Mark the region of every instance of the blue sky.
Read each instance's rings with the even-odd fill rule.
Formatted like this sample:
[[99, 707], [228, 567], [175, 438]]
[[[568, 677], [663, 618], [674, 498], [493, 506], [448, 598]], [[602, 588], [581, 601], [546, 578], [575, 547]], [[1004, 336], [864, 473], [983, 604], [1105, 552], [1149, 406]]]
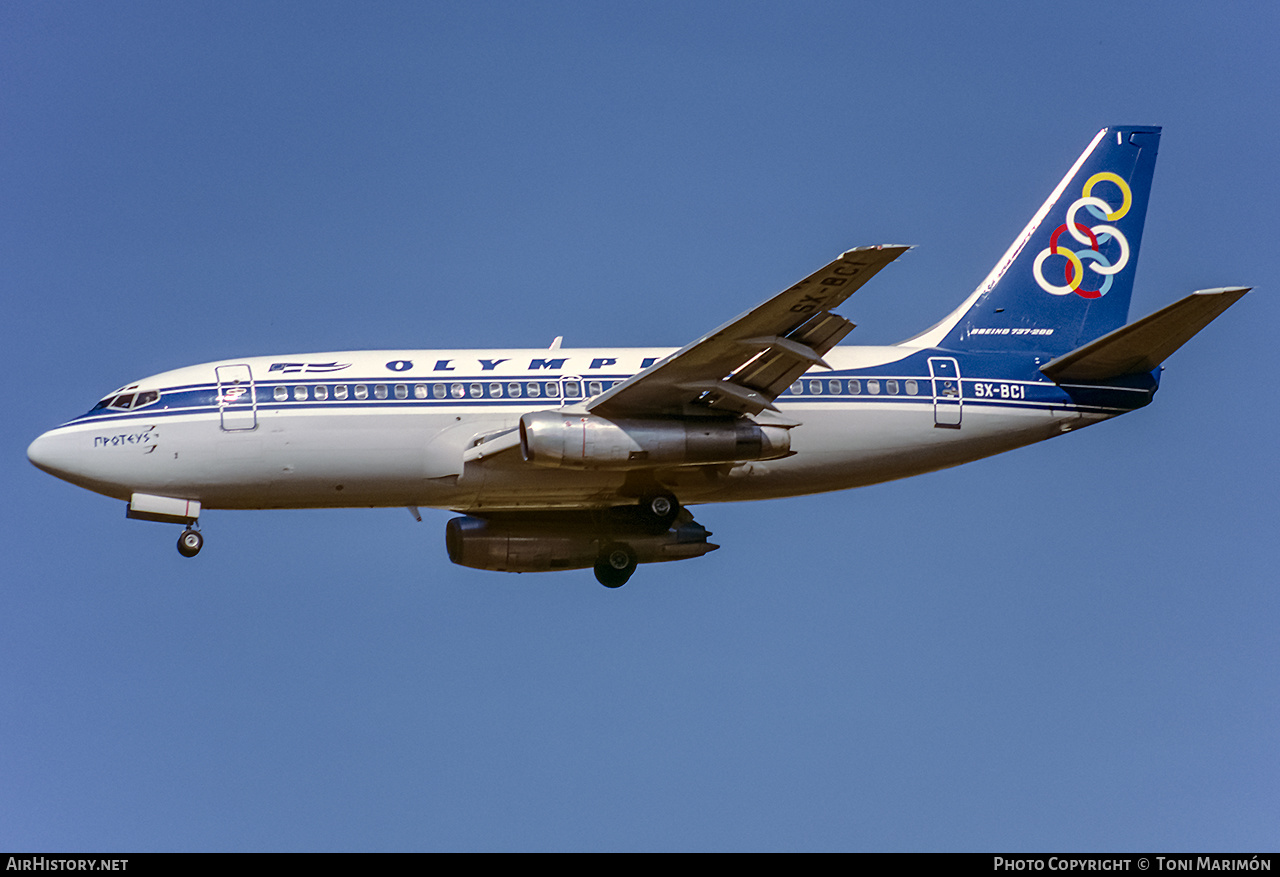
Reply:
[[[1280, 655], [1276, 647], [1277, 412], [1266, 389], [1278, 310], [1274, 295], [1279, 11], [1265, 3], [1127, 3], [1076, 9], [1022, 4], [10, 3], [0, 7], [0, 286], [9, 305], [2, 337], [19, 374], [1, 430], [9, 496], [0, 513], [0, 698], [0, 848], [38, 850], [1273, 850], [1280, 838]], [[120, 384], [170, 367], [234, 356], [343, 349], [579, 345], [682, 345], [856, 245], [918, 244], [840, 309], [859, 325], [849, 342], [892, 343], [938, 320], [978, 283], [1096, 130], [1110, 123], [1164, 125], [1131, 317], [1144, 315], [1197, 288], [1243, 283], [1260, 287], [1170, 360], [1155, 405], [1113, 422], [958, 469], [852, 492], [698, 510], [723, 549], [700, 560], [644, 568], [617, 593], [598, 587], [590, 571], [516, 576], [453, 567], [443, 552], [444, 511], [416, 523], [403, 509], [207, 513], [205, 552], [188, 562], [172, 548], [178, 528], [125, 520], [121, 504], [52, 479], [26, 463], [25, 445]]]

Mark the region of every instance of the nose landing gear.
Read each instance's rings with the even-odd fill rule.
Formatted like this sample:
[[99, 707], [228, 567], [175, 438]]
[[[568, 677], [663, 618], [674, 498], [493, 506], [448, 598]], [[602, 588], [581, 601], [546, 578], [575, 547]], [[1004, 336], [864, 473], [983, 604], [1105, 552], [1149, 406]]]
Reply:
[[194, 529], [188, 528], [183, 531], [178, 540], [177, 545], [177, 549], [182, 556], [187, 557], [193, 557], [200, 552], [203, 544], [203, 538], [200, 532]]
[[185, 529], [179, 537], [177, 545], [179, 553], [186, 557], [194, 557], [202, 549], [203, 537], [196, 528], [201, 510], [201, 504], [199, 500], [150, 495], [135, 492], [126, 506], [126, 518], [163, 523], [175, 523], [185, 525]]

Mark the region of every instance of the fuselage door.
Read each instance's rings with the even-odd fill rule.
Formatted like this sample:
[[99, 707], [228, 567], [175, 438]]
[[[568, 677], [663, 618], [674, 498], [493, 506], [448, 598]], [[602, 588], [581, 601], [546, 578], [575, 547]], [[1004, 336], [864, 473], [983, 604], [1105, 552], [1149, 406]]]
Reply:
[[250, 367], [246, 364], [239, 364], [216, 367], [218, 386], [218, 403], [221, 419], [221, 428], [226, 431], [252, 430], [256, 428], [256, 403], [253, 380]]
[[952, 428], [957, 429], [961, 427], [962, 413], [962, 385], [957, 360], [953, 358], [934, 357], [928, 360], [931, 378], [934, 405], [935, 427]]

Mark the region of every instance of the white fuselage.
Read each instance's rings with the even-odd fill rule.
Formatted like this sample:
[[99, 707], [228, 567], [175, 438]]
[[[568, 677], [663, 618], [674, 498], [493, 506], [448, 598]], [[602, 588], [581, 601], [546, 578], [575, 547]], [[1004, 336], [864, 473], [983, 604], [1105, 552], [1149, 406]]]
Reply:
[[[204, 508], [261, 508], [420, 506], [468, 511], [607, 507], [623, 501], [628, 472], [545, 468], [525, 462], [518, 447], [482, 460], [464, 461], [464, 453], [482, 438], [513, 429], [525, 412], [555, 410], [574, 415], [577, 404], [672, 353], [670, 349], [366, 351], [234, 359], [184, 368], [145, 378], [103, 400], [155, 392], [159, 399], [137, 409], [100, 407], [39, 437], [28, 452], [35, 464], [73, 483], [122, 500], [138, 493], [200, 501]], [[962, 369], [944, 397], [943, 382], [926, 363], [950, 353], [897, 346], [834, 348], [826, 358], [831, 370], [816, 367], [776, 400], [777, 409], [756, 419], [790, 425], [792, 456], [760, 462], [664, 468], [654, 474], [685, 504], [763, 499], [856, 487], [943, 468], [1041, 440], [1122, 412], [1035, 398], [1057, 388], [1043, 379], [972, 380]]]

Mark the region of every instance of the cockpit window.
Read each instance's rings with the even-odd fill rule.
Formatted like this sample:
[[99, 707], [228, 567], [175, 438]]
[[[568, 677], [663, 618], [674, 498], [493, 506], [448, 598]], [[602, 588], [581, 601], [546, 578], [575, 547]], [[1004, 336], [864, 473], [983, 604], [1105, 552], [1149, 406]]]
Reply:
[[89, 413], [99, 412], [105, 409], [126, 410], [135, 409], [155, 403], [160, 399], [160, 393], [156, 391], [146, 391], [139, 393], [114, 394], [99, 401], [91, 408]]

